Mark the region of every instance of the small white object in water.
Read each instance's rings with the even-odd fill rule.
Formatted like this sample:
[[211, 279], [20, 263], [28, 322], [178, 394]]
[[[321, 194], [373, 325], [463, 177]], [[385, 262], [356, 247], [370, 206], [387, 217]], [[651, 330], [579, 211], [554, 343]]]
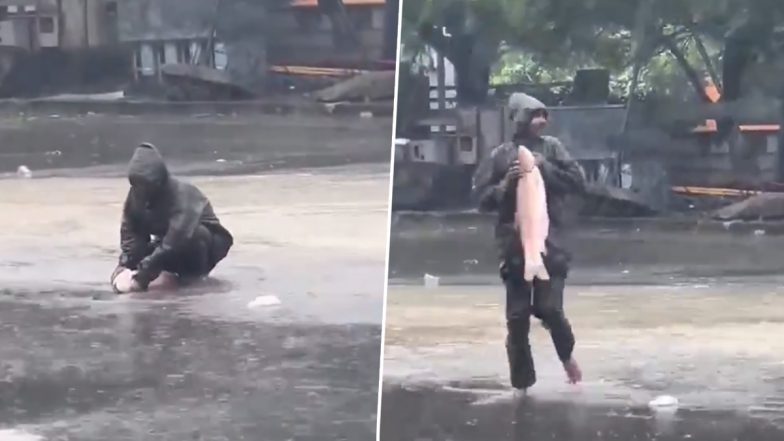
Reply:
[[764, 230], [759, 229], [755, 230], [753, 234], [756, 236], [763, 236], [767, 233], [766, 232], [765, 230]]
[[679, 402], [677, 398], [672, 396], [666, 395], [661, 395], [649, 402], [649, 407], [654, 410], [673, 410], [678, 408]]
[[28, 167], [24, 165], [20, 165], [17, 170], [17, 175], [19, 178], [23, 178], [28, 179], [32, 177], [32, 172]]
[[364, 111], [360, 113], [360, 117], [366, 119], [373, 118], [373, 113], [368, 111]]
[[131, 291], [132, 284], [134, 272], [128, 269], [125, 269], [116, 276], [112, 282], [116, 291], [120, 293], [127, 293]]
[[221, 158], [220, 158], [216, 160], [216, 162], [221, 163], [225, 163], [226, 161], [225, 159]]
[[621, 168], [621, 187], [624, 189], [630, 189], [633, 181], [631, 164], [623, 164]]
[[440, 282], [440, 278], [429, 274], [425, 274], [424, 277], [424, 284], [426, 288], [435, 288], [439, 286]]
[[265, 296], [260, 296], [256, 298], [248, 304], [248, 308], [252, 308], [273, 306], [280, 305], [281, 303], [280, 299], [273, 295], [267, 295]]
[[[129, 269], [125, 269], [118, 274], [117, 274], [112, 282], [115, 291], [119, 293], [129, 293], [132, 291], [133, 277], [137, 272]], [[159, 276], [149, 284], [148, 289], [150, 291], [175, 289], [178, 285], [178, 279], [176, 275], [168, 272], [163, 271]]]
[[24, 432], [18, 430], [12, 429], [0, 429], [0, 441], [42, 441], [45, 439], [41, 436]]

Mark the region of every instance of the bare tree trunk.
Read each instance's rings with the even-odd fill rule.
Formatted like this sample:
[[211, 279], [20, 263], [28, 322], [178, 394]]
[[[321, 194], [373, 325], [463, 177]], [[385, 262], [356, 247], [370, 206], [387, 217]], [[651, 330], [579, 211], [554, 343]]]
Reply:
[[691, 65], [682, 50], [678, 46], [674, 39], [670, 36], [663, 36], [662, 39], [663, 43], [672, 54], [694, 88], [699, 98], [704, 102], [709, 102], [711, 101], [706, 92], [699, 74]]
[[715, 68], [712, 63], [702, 40], [697, 34], [691, 31], [691, 35], [693, 40], [700, 55], [705, 65], [709, 75], [714, 85], [721, 91], [722, 87], [720, 79]]
[[648, 37], [646, 30], [652, 10], [653, 1], [645, 1], [638, 6], [635, 16], [635, 21], [633, 35], [633, 67], [632, 78], [628, 93], [626, 109], [623, 122], [621, 129], [622, 133], [627, 132], [629, 125], [629, 121], [639, 80], [639, 76], [643, 59], [643, 55]]
[[479, 37], [471, 34], [459, 34], [455, 31], [448, 37], [444, 36], [443, 32], [435, 31], [431, 28], [420, 32], [420, 37], [438, 53], [443, 55], [453, 65], [455, 73], [455, 84], [457, 95], [456, 100], [459, 105], [475, 105], [483, 103], [486, 99], [489, 88], [489, 78], [490, 66], [478, 59], [472, 56], [473, 51], [477, 50]]

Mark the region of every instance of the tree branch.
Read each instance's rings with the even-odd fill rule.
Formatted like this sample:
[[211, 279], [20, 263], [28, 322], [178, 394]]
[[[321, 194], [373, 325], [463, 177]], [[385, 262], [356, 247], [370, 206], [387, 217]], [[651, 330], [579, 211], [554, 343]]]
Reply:
[[722, 88], [720, 79], [715, 68], [712, 63], [702, 40], [697, 33], [692, 31], [691, 36], [701, 57], [711, 79], [714, 85], [721, 91]]
[[684, 53], [671, 36], [667, 35], [661, 37], [661, 41], [674, 57], [683, 71], [687, 78], [694, 88], [699, 98], [704, 102], [711, 102], [706, 92], [699, 74], [690, 64]]

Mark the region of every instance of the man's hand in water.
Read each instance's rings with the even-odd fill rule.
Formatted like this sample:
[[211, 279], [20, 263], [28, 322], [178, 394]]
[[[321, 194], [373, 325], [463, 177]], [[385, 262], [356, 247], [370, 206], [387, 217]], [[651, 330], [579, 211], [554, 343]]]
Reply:
[[126, 269], [126, 268], [121, 265], [118, 265], [111, 275], [110, 279], [112, 283], [113, 283], [115, 279], [120, 273]]
[[115, 292], [120, 293], [138, 292], [144, 290], [142, 286], [133, 277], [135, 272], [122, 266], [118, 266], [111, 275], [111, 283]]
[[131, 278], [130, 292], [138, 292], [145, 291], [145, 289], [137, 282], [135, 278]]

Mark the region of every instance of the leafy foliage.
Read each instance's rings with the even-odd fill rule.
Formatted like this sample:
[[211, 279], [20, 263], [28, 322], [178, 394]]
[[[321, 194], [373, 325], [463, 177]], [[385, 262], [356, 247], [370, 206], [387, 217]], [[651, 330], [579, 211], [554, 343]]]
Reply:
[[411, 49], [416, 41], [434, 47], [454, 63], [455, 50], [444, 50], [443, 36], [423, 29], [442, 29], [453, 36], [462, 33], [473, 38], [461, 40], [462, 50], [475, 53], [472, 60], [494, 65], [492, 82], [537, 81], [558, 81], [568, 78], [577, 68], [602, 66], [613, 72], [613, 88], [619, 92], [630, 84], [637, 69], [640, 92], [678, 95], [688, 91], [704, 99], [703, 78], [710, 75], [720, 84], [727, 77], [729, 88], [737, 88], [740, 76], [751, 61], [763, 62], [777, 57], [777, 50], [770, 47], [774, 28], [784, 14], [784, 1], [778, 0], [405, 0], [404, 5], [404, 45]]

